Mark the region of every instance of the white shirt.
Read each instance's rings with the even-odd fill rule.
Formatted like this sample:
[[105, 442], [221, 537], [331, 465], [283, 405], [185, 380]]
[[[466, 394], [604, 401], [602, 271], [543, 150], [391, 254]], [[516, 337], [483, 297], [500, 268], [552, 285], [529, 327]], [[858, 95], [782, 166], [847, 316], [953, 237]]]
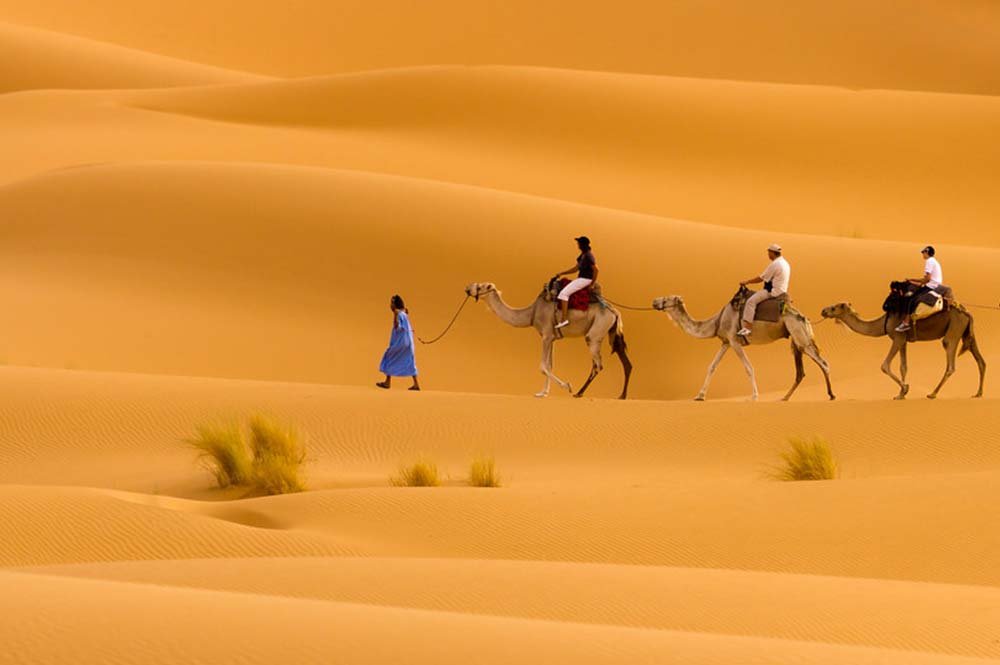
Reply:
[[788, 262], [781, 255], [773, 260], [760, 276], [765, 282], [770, 281], [772, 284], [771, 296], [779, 296], [788, 292], [791, 268]]
[[943, 277], [941, 265], [934, 257], [930, 257], [926, 260], [924, 269], [925, 275], [929, 275], [929, 280], [926, 285], [928, 287], [932, 289], [938, 288], [943, 282]]

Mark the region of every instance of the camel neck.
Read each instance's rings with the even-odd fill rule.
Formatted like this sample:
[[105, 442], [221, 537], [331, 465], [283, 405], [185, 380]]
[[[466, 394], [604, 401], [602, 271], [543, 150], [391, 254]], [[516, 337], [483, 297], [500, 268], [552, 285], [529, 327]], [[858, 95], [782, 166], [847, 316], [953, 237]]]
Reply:
[[861, 319], [859, 315], [853, 311], [849, 311], [839, 319], [853, 331], [866, 336], [879, 337], [887, 334], [886, 326], [887, 328], [886, 315], [869, 320]]
[[687, 334], [697, 338], [708, 338], [715, 337], [718, 333], [721, 312], [708, 319], [702, 320], [696, 320], [691, 317], [683, 304], [665, 310], [670, 317]]
[[533, 324], [535, 304], [524, 308], [512, 308], [504, 302], [498, 291], [492, 291], [486, 295], [485, 300], [488, 307], [504, 322], [514, 327], [529, 327]]

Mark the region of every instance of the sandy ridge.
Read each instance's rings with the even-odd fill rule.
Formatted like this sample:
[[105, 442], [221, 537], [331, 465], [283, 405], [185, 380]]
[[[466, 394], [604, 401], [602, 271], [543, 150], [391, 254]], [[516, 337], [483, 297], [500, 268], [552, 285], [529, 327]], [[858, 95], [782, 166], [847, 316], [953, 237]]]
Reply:
[[0, 93], [42, 89], [70, 89], [153, 88], [261, 81], [264, 77], [228, 69], [199, 64], [75, 36], [0, 21]]
[[[181, 658], [188, 662], [268, 662], [280, 653], [301, 662], [324, 662], [332, 650], [356, 663], [378, 663], [392, 657], [400, 643], [412, 644], [409, 656], [413, 662], [432, 662], [447, 653], [449, 658], [475, 657], [479, 663], [510, 662], [510, 658], [542, 658], [548, 662], [649, 662], [708, 663], [740, 653], [746, 662], [763, 662], [828, 663], [850, 658], [852, 662], [965, 663], [983, 662], [976, 659], [776, 640], [683, 633], [463, 615], [422, 610], [379, 608], [299, 599], [257, 598], [251, 596], [19, 574], [0, 573], [12, 594], [5, 596], [3, 609], [17, 617], [0, 629], [12, 653], [30, 654], [34, 662], [54, 662], [66, 656], [65, 630], [89, 637], [73, 646], [96, 656], [113, 649], [121, 662], [158, 662]], [[200, 628], [210, 607], [214, 618], [211, 638]], [[289, 638], [280, 644], [265, 637], [277, 626]], [[157, 606], [156, 622], [136, 609]], [[174, 630], [169, 639], [156, 626], [168, 621]], [[457, 635], [444, 644], [427, 636]], [[45, 612], [46, 632], [38, 631], [40, 612]], [[383, 638], [390, 631], [400, 642], [387, 643]], [[119, 628], [111, 640], [107, 627]], [[57, 596], [64, 602], [52, 604]]]
[[[999, 589], [991, 588], [735, 571], [548, 562], [437, 559], [328, 558], [264, 559], [239, 559], [109, 563], [24, 569], [32, 573], [284, 597], [306, 598], [360, 604], [547, 620], [798, 640], [980, 656], [1000, 655], [995, 639]], [[935, 626], [933, 638], [924, 627]], [[907, 614], [902, 626], [898, 614]]]

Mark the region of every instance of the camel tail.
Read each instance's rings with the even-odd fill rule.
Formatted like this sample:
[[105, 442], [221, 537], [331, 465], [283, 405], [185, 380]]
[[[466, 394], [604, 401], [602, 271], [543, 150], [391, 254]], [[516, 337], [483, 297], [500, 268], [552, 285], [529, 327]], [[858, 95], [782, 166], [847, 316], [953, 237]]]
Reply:
[[625, 353], [627, 349], [627, 344], [624, 336], [623, 323], [620, 315], [616, 317], [615, 322], [610, 331], [610, 341], [613, 353], [621, 355]]

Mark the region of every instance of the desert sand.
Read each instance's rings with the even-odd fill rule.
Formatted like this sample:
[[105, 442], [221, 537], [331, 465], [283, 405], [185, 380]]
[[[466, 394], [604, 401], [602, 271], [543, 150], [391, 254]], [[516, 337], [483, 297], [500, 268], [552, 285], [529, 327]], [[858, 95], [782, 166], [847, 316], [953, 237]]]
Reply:
[[[1000, 661], [1000, 411], [991, 373], [978, 401], [976, 366], [967, 354], [937, 400], [925, 400], [945, 369], [939, 343], [911, 346], [908, 400], [879, 369], [890, 344], [819, 318], [822, 307], [845, 300], [875, 318], [890, 280], [920, 274], [920, 247], [935, 244], [948, 282], [975, 317], [975, 334], [991, 368], [1000, 360], [1000, 8], [989, 2], [810, 2], [708, 3], [686, 0], [617, 3], [323, 2], [92, 2], [0, 0], [0, 545], [0, 663], [805, 663], [954, 664]], [[634, 372], [629, 401], [618, 401], [622, 368], [605, 347], [605, 369], [581, 401], [558, 390], [540, 401], [539, 335], [505, 326], [481, 303], [469, 302], [447, 337], [417, 349], [423, 392], [374, 388], [390, 328], [389, 295], [403, 294], [419, 337], [437, 336], [460, 305], [469, 282], [494, 282], [513, 306], [530, 304], [551, 274], [572, 264], [577, 234], [593, 239], [605, 296], [644, 309], [658, 296], [680, 294], [696, 318], [717, 313], [744, 279], [765, 267], [765, 246], [779, 241], [793, 267], [792, 295], [832, 367], [833, 403], [814, 364], [791, 402], [778, 402], [795, 375], [787, 342], [749, 349], [762, 394], [755, 403], [738, 360], [725, 359], [705, 403], [692, 403], [719, 342], [689, 338], [661, 312], [622, 310]], [[217, 489], [185, 441], [200, 423], [258, 413], [295, 425], [307, 438], [306, 492], [275, 497]], [[779, 483], [767, 475], [793, 436], [826, 438], [842, 471], [835, 481]], [[433, 459], [445, 476], [441, 488], [394, 488], [388, 479], [401, 462]], [[591, 364], [580, 339], [556, 344], [556, 373], [579, 387]], [[468, 463], [479, 454], [495, 457], [504, 482], [498, 490], [468, 487]]]

